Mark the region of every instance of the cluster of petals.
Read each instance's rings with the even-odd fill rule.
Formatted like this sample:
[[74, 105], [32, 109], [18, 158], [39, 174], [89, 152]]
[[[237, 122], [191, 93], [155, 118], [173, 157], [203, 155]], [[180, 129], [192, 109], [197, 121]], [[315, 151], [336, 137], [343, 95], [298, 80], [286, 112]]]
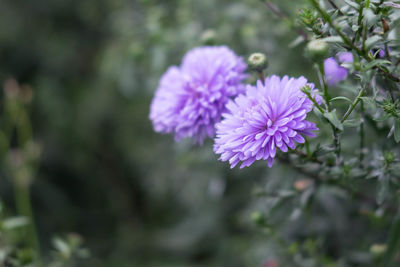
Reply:
[[345, 67], [341, 66], [341, 64], [346, 63], [352, 63], [353, 61], [353, 54], [349, 52], [343, 52], [337, 54], [336, 58], [332, 57], [325, 59], [324, 63], [324, 67], [325, 75], [327, 81], [330, 86], [334, 86], [336, 85], [347, 78], [349, 71]]
[[313, 103], [301, 90], [304, 86], [308, 86], [311, 91], [311, 96], [320, 104], [321, 98], [314, 87], [314, 84], [308, 83], [304, 77], [296, 78], [292, 78], [285, 76], [282, 78], [274, 75], [265, 79], [264, 83], [258, 80], [256, 86], [248, 85], [245, 93], [228, 102], [227, 106], [228, 112], [224, 113], [222, 121], [216, 124], [216, 135], [214, 147], [215, 153], [220, 154], [220, 160], [229, 162], [232, 168], [242, 161], [241, 168], [249, 166], [257, 160], [266, 160], [270, 168], [273, 164], [277, 149], [287, 153], [288, 148], [294, 149], [297, 143], [305, 143], [303, 135], [313, 137], [315, 137], [314, 131], [318, 129], [314, 123], [306, 120], [307, 113], [313, 109]]
[[195, 142], [202, 143], [206, 137], [213, 137], [215, 124], [220, 121], [222, 113], [226, 111], [225, 107], [228, 100], [236, 96], [244, 91], [245, 87], [242, 82], [247, 76], [245, 73], [247, 66], [243, 59], [235, 54], [232, 50], [225, 46], [208, 46], [191, 49], [185, 56], [180, 66], [171, 66], [162, 77], [150, 107], [150, 118], [153, 122], [153, 126], [156, 132], [165, 133], [171, 133], [175, 135], [175, 140], [178, 141], [186, 137], [193, 138]]

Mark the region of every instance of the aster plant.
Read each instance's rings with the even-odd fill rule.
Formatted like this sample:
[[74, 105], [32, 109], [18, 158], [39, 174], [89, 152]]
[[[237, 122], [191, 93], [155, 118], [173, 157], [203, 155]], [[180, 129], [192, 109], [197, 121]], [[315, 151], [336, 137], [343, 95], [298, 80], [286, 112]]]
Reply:
[[227, 105], [229, 112], [223, 115], [224, 119], [216, 125], [217, 131], [214, 149], [216, 153], [221, 154], [220, 160], [230, 162], [232, 169], [242, 160], [241, 168], [249, 166], [255, 161], [263, 159], [267, 161], [270, 168], [273, 164], [277, 148], [286, 153], [289, 149], [295, 149], [297, 143], [305, 143], [304, 136], [308, 136], [315, 137], [314, 131], [318, 129], [314, 123], [306, 120], [307, 115], [313, 108], [313, 102], [303, 93], [301, 89], [306, 86], [310, 89], [312, 94], [318, 103], [321, 98], [314, 89], [314, 84], [308, 83], [304, 77], [296, 78], [289, 78], [288, 76], [280, 77], [274, 75], [265, 79], [265, 81], [258, 80], [256, 86], [248, 85], [246, 90], [246, 94], [238, 96], [234, 101], [230, 101]]
[[244, 90], [244, 86], [241, 82], [248, 76], [244, 73], [247, 67], [243, 59], [235, 54], [232, 50], [225, 46], [207, 46], [195, 48], [188, 52], [183, 59], [182, 63], [179, 67], [175, 66], [169, 68], [161, 79], [153, 100], [151, 104], [150, 119], [152, 120], [155, 131], [162, 133], [171, 133], [175, 135], [175, 140], [178, 141], [186, 137], [192, 138], [197, 143], [202, 144], [205, 138], [214, 136], [214, 125], [220, 120], [222, 112], [225, 112], [225, 106], [229, 99], [236, 96]]
[[[314, 67], [315, 75], [297, 78], [286, 76], [266, 75], [267, 57], [262, 53], [253, 53], [249, 58], [249, 68], [254, 74], [244, 89], [245, 69], [244, 62], [225, 47], [208, 48], [199, 48], [187, 54], [181, 67], [172, 67], [162, 78], [151, 108], [151, 118], [156, 131], [175, 134], [176, 140], [190, 136], [200, 143], [207, 137], [214, 137], [214, 150], [220, 160], [229, 162], [231, 169], [239, 164], [241, 168], [251, 166], [255, 161], [262, 160], [271, 168], [276, 157], [285, 170], [294, 170], [296, 174], [292, 188], [284, 187], [288, 177], [279, 177], [282, 191], [276, 192], [272, 189], [262, 187], [260, 195], [272, 199], [262, 211], [257, 211], [252, 217], [255, 223], [261, 226], [287, 251], [291, 260], [286, 266], [400, 266], [400, 213], [398, 193], [400, 189], [400, 162], [398, 158], [400, 137], [400, 56], [397, 26], [400, 22], [400, 5], [399, 1], [362, 0], [327, 1], [307, 0], [296, 18], [292, 18], [280, 9], [279, 5], [269, 0], [262, 0], [263, 5], [299, 35], [290, 46], [303, 45], [305, 49], [304, 58]], [[338, 233], [324, 229], [314, 229], [311, 221], [317, 209], [322, 206], [327, 209], [340, 200], [347, 203], [346, 223], [352, 226], [362, 224], [364, 232], [374, 231], [370, 225], [379, 220], [382, 226], [379, 233], [370, 237], [359, 246], [359, 240], [364, 238], [363, 234], [345, 242], [330, 239]], [[304, 226], [286, 240], [280, 236], [282, 223], [273, 223], [276, 208], [290, 199], [295, 204], [290, 219]], [[336, 246], [336, 242], [345, 248], [333, 253], [329, 249]], [[356, 257], [348, 253], [348, 249], [355, 253], [364, 253], [365, 257]], [[209, 51], [209, 56], [201, 56], [204, 51]], [[218, 56], [223, 51], [231, 56]], [[344, 230], [339, 233], [345, 236], [349, 233]], [[303, 252], [315, 246], [308, 254]]]

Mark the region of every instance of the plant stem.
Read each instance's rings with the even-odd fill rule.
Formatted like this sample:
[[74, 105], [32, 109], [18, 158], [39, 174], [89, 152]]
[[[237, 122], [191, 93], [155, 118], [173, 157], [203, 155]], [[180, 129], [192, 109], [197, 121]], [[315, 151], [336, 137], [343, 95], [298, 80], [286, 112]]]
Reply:
[[363, 167], [364, 151], [365, 142], [364, 125], [365, 124], [364, 119], [364, 104], [361, 100], [360, 106], [361, 112], [361, 122], [359, 131], [360, 139], [360, 152], [359, 157], [360, 167]]
[[12, 130], [5, 133], [4, 137], [7, 142], [5, 149], [9, 149], [9, 144], [13, 134], [16, 132], [18, 144], [17, 153], [21, 153], [22, 163], [11, 164], [11, 171], [15, 201], [17, 212], [20, 216], [26, 216], [29, 220], [29, 224], [27, 228], [27, 242], [35, 251], [36, 255], [36, 266], [43, 266], [41, 258], [41, 251], [31, 200], [30, 187], [33, 176], [37, 167], [36, 160], [34, 163], [29, 161], [24, 157], [23, 152], [27, 145], [32, 139], [33, 134], [28, 112], [26, 108], [23, 104], [12, 99], [5, 103], [8, 118], [10, 118], [6, 126]]
[[331, 112], [331, 108], [330, 101], [331, 97], [329, 94], [328, 90], [328, 86], [325, 79], [325, 73], [324, 66], [322, 62], [321, 62], [317, 64], [318, 75], [320, 80], [321, 85], [323, 88], [323, 93], [326, 104], [329, 112], [330, 110]]
[[312, 152], [311, 154], [310, 146], [307, 139], [305, 139], [305, 146], [307, 154], [307, 157], [310, 158], [312, 157]]
[[353, 44], [355, 40], [356, 41], [359, 41], [359, 39], [363, 31], [362, 23], [363, 13], [364, 5], [360, 3], [359, 2], [360, 8], [358, 11], [359, 15], [358, 13], [358, 27], [359, 27], [357, 31], [354, 39], [353, 40]]
[[362, 88], [359, 93], [355, 100], [353, 102], [349, 107], [348, 109], [341, 120], [342, 123], [348, 118], [358, 104], [361, 100], [362, 95], [363, 95], [365, 90], [366, 89]]
[[295, 26], [295, 24], [290, 20], [287, 17], [276, 5], [269, 0], [260, 0], [265, 3], [265, 4], [271, 11], [273, 13], [281, 19], [291, 28], [297, 30], [298, 34], [304, 38], [304, 40], [308, 40], [308, 36], [307, 33], [303, 31], [304, 30], [300, 28]]
[[258, 76], [258, 77], [263, 84], [264, 84], [265, 79], [264, 72], [261, 70], [257, 72]]
[[311, 100], [316, 108], [323, 114], [325, 113], [325, 110], [323, 109], [322, 108], [310, 94], [309, 92], [305, 92], [306, 96]]
[[17, 211], [20, 216], [24, 216], [29, 218], [28, 235], [28, 241], [31, 246], [35, 249], [37, 255], [36, 255], [39, 266], [41, 266], [40, 245], [37, 232], [36, 231], [36, 226], [32, 207], [29, 187], [31, 186], [26, 181], [25, 177], [20, 177], [16, 176], [13, 180], [14, 180], [14, 188], [16, 205]]
[[[332, 111], [331, 104], [330, 105], [331, 96], [329, 95], [327, 81], [326, 83], [325, 76], [325, 72], [323, 62], [321, 62], [317, 64], [317, 68], [320, 81], [322, 88], [323, 86], [323, 91], [324, 97], [328, 111], [328, 112]], [[340, 159], [341, 149], [339, 135], [336, 126], [331, 123], [330, 122], [331, 126], [333, 135], [335, 152], [336, 158], [336, 164], [339, 165], [341, 164], [341, 157]]]
[[328, 1], [331, 5], [332, 7], [338, 10], [339, 10], [338, 6], [335, 4], [333, 0], [328, 0]]

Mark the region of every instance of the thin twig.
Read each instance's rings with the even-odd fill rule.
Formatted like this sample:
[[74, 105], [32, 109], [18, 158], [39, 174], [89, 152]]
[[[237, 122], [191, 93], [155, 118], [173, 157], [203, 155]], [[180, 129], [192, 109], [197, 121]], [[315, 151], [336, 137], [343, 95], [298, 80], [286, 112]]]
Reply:
[[337, 5], [335, 4], [333, 0], [328, 0], [328, 1], [332, 6], [333, 7], [336, 9], [339, 9]]
[[261, 0], [268, 8], [273, 13], [278, 17], [287, 23], [291, 28], [296, 29], [296, 30], [300, 36], [302, 36], [306, 41], [309, 39], [307, 34], [302, 28], [296, 27], [290, 19], [280, 10], [278, 6], [277, 6], [269, 0]]

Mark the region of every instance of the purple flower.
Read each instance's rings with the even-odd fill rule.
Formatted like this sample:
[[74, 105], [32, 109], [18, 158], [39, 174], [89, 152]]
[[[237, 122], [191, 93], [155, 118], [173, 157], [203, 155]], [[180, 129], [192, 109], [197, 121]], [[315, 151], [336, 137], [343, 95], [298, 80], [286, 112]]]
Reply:
[[314, 84], [308, 83], [304, 77], [296, 78], [289, 78], [287, 75], [282, 78], [274, 75], [265, 79], [265, 84], [258, 80], [256, 86], [247, 85], [246, 95], [239, 95], [233, 102], [231, 99], [227, 105], [229, 112], [223, 114], [223, 120], [215, 125], [217, 134], [214, 147], [214, 153], [221, 154], [220, 160], [229, 162], [232, 168], [242, 161], [241, 168], [249, 166], [256, 160], [266, 159], [270, 168], [273, 164], [277, 148], [284, 152], [288, 152], [288, 147], [292, 149], [296, 148], [296, 143], [304, 143], [305, 140], [302, 135], [315, 137], [313, 131], [318, 130], [315, 124], [306, 120], [307, 113], [313, 109], [313, 104], [300, 89], [306, 85], [310, 87], [312, 95], [319, 104], [321, 99], [314, 88]]
[[[385, 58], [386, 55], [385, 46], [382, 46], [378, 53], [377, 58], [381, 58], [381, 59]], [[391, 52], [391, 48], [389, 47], [388, 46], [388, 50], [389, 54]], [[376, 53], [376, 49], [375, 52], [373, 49], [372, 52], [374, 54]]]
[[340, 66], [340, 64], [345, 63], [352, 63], [353, 61], [353, 57], [352, 53], [348, 52], [338, 53], [336, 60], [334, 57], [327, 58], [324, 62], [324, 64], [325, 76], [327, 81], [330, 86], [334, 86], [340, 82], [346, 79], [348, 74], [348, 69], [344, 68], [345, 67]]
[[384, 58], [386, 54], [384, 49], [380, 49], [378, 56], [379, 54], [379, 58]]
[[173, 66], [168, 69], [161, 79], [157, 90], [151, 104], [150, 117], [156, 132], [165, 133], [174, 133], [176, 142], [186, 137], [192, 137], [197, 143], [202, 143], [206, 137], [214, 137], [214, 124], [220, 121], [222, 112], [226, 110], [225, 106], [229, 99], [236, 96], [244, 91], [244, 86], [241, 82], [248, 76], [244, 73], [247, 66], [242, 58], [237, 56], [234, 52], [225, 46], [215, 46], [213, 47], [204, 47], [194, 48], [186, 54], [180, 67]]

